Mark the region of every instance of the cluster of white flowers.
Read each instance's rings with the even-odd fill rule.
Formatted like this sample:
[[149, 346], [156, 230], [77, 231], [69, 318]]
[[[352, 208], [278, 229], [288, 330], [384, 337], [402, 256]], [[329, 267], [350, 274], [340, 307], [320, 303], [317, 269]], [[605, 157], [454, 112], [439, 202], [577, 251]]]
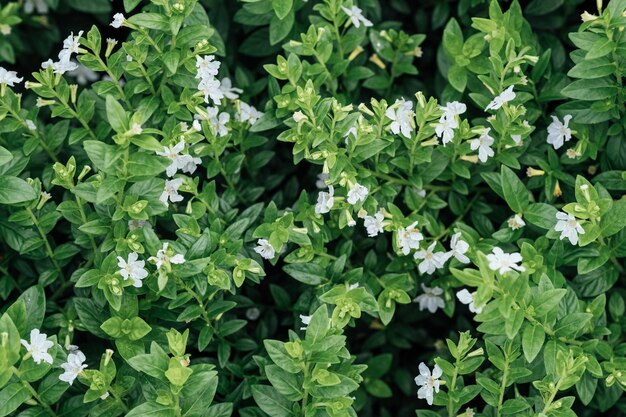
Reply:
[[156, 256], [151, 256], [148, 260], [155, 263], [157, 270], [161, 269], [164, 265], [168, 270], [172, 264], [182, 264], [186, 261], [183, 254], [175, 254], [172, 256], [168, 253], [169, 243], [164, 241], [162, 248], [158, 250]]
[[500, 247], [494, 247], [491, 254], [486, 255], [489, 262], [489, 268], [502, 274], [504, 274], [512, 270], [515, 270], [523, 273], [526, 269], [521, 265], [517, 264], [522, 262], [522, 258], [521, 254], [517, 252], [511, 253], [505, 253]]
[[394, 105], [386, 109], [386, 117], [391, 120], [390, 129], [394, 134], [401, 134], [407, 138], [411, 137], [414, 126], [414, 122], [413, 118], [415, 114], [413, 109], [413, 105], [412, 101], [401, 100], [397, 100]]
[[477, 138], [469, 141], [471, 150], [478, 150], [478, 157], [481, 162], [485, 163], [489, 157], [493, 157], [495, 153], [491, 147], [494, 143], [494, 138], [489, 135], [491, 128], [485, 128], [484, 132]]
[[463, 114], [467, 109], [466, 105], [457, 101], [446, 103], [446, 106], [440, 106], [440, 108], [443, 112], [435, 129], [436, 136], [442, 139], [442, 142], [444, 146], [453, 140], [454, 136], [454, 130], [458, 128], [459, 125], [457, 116]]
[[182, 201], [183, 197], [177, 192], [184, 182], [183, 178], [174, 178], [176, 179], [166, 180], [165, 183], [164, 189], [160, 197], [160, 201], [165, 205], [168, 206], [168, 200], [173, 203]]
[[219, 105], [221, 101], [224, 97], [224, 93], [221, 88], [221, 83], [215, 77], [218, 73], [221, 63], [215, 60], [215, 55], [207, 55], [203, 57], [197, 56], [196, 59], [196, 65], [197, 71], [196, 78], [200, 80], [197, 88], [204, 94], [204, 101], [209, 105], [209, 97], [215, 105]]
[[[324, 214], [330, 212], [334, 205], [334, 187], [330, 184], [328, 187], [328, 191], [321, 191], [318, 193], [318, 197], [315, 209], [315, 214]], [[348, 190], [346, 201], [353, 206], [360, 202], [364, 202], [369, 194], [369, 189], [355, 181]], [[318, 187], [325, 184], [323, 179], [319, 180]]]
[[201, 164], [201, 158], [193, 157], [188, 154], [180, 154], [185, 148], [185, 141], [181, 138], [178, 144], [171, 147], [165, 146], [163, 151], [157, 151], [156, 154], [160, 156], [167, 157], [171, 161], [170, 165], [166, 168], [166, 173], [168, 177], [173, 177], [179, 170], [185, 173], [193, 174], [199, 164]]
[[[27, 353], [32, 359], [38, 365], [44, 362], [48, 364], [53, 364], [53, 358], [48, 351], [54, 346], [53, 342], [47, 339], [47, 335], [40, 332], [40, 330], [35, 328], [30, 331], [30, 341], [23, 339], [19, 342], [26, 348]], [[68, 348], [70, 352], [67, 357], [67, 361], [59, 366], [66, 372], [59, 375], [59, 380], [72, 384], [79, 374], [88, 366], [84, 364], [86, 359], [83, 353], [76, 346], [70, 345]]]
[[54, 62], [50, 59], [42, 64], [42, 68], [46, 69], [46, 68], [50, 67], [54, 69], [54, 73], [62, 75], [70, 71], [74, 71], [78, 68], [78, 64], [71, 60], [72, 54], [79, 53], [80, 43], [80, 38], [83, 33], [82, 29], [75, 37], [72, 32], [64, 41], [63, 48], [58, 55], [59, 61]]

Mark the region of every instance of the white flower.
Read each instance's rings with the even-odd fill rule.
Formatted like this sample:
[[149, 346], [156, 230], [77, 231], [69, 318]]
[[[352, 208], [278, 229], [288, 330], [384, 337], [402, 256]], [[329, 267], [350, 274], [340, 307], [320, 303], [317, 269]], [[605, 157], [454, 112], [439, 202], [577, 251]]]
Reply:
[[75, 37], [73, 34], [73, 32], [64, 40], [63, 45], [63, 49], [69, 53], [69, 54], [73, 53], [77, 53], [79, 52], [80, 44], [80, 37], [81, 37], [83, 33], [82, 29]]
[[34, 121], [29, 119], [26, 119], [25, 122], [28, 129], [32, 131], [37, 130], [37, 127]]
[[13, 87], [15, 83], [20, 83], [23, 79], [24, 78], [17, 77], [17, 72], [13, 71], [9, 71], [2, 67], [0, 67], [0, 84], [5, 84], [10, 87]]
[[242, 122], [246, 122], [246, 121], [250, 123], [250, 125], [254, 125], [263, 114], [264, 113], [260, 112], [254, 107], [244, 102], [240, 102], [239, 109], [236, 116], [238, 120]]
[[317, 203], [315, 207], [315, 214], [324, 214], [329, 212], [332, 208], [334, 204], [334, 187], [331, 185], [328, 186], [329, 192], [320, 191], [318, 195]]
[[491, 254], [486, 255], [489, 262], [489, 266], [492, 270], [501, 272], [499, 274], [503, 274], [510, 271], [514, 269], [520, 272], [526, 271], [522, 265], [516, 265], [522, 262], [522, 256], [518, 252], [512, 253], [504, 253], [502, 249], [498, 247], [494, 247]]
[[117, 29], [118, 28], [120, 28], [124, 23], [126, 19], [122, 13], [117, 13], [112, 17], [114, 18], [110, 25], [111, 26]]
[[467, 110], [467, 106], [463, 103], [456, 101], [451, 102], [447, 102], [446, 106], [439, 106], [443, 113], [442, 117], [449, 118], [454, 118], [455, 116], [463, 114]]
[[520, 145], [521, 145], [522, 140], [522, 136], [520, 135], [511, 135], [511, 137], [514, 143], [519, 146]]
[[220, 83], [218, 79], [212, 78], [204, 78], [199, 82], [198, 88], [204, 95], [204, 99], [205, 103], [209, 103], [209, 97], [213, 102], [214, 104], [219, 105], [224, 95], [220, 87]]
[[202, 128], [200, 121], [197, 119], [195, 119], [192, 123], [192, 130], [196, 132], [201, 132]]
[[168, 253], [169, 242], [164, 242], [162, 248], [157, 251], [157, 255], [149, 258], [148, 260], [154, 262], [158, 271], [164, 264], [167, 268], [171, 264], [182, 264], [186, 261], [182, 254], [175, 254], [174, 256], [170, 256]]
[[40, 364], [42, 361], [52, 365], [53, 361], [53, 357], [47, 352], [54, 344], [53, 342], [47, 340], [47, 335], [43, 333], [40, 333], [40, 330], [35, 328], [30, 331], [30, 343], [22, 338], [21, 343], [26, 349], [28, 353], [32, 356], [33, 360], [36, 364]]
[[411, 249], [419, 249], [419, 244], [424, 238], [422, 234], [415, 228], [419, 222], [416, 221], [407, 227], [398, 230], [397, 233], [398, 240], [398, 244], [401, 248], [401, 250], [404, 255], [408, 255]]
[[75, 70], [69, 72], [68, 75], [76, 78], [76, 82], [80, 85], [86, 85], [92, 82], [99, 80], [99, 76], [96, 72], [91, 70], [84, 66], [76, 63], [77, 67]]
[[[165, 146], [163, 151], [157, 151], [156, 154], [167, 158], [171, 161], [170, 165], [166, 169], [166, 173], [168, 177], [174, 176], [177, 171], [187, 164], [189, 155], [180, 155], [180, 152], [184, 150], [185, 146], [184, 140], [181, 140], [179, 143], [171, 147]], [[182, 179], [181, 182], [182, 185]]]
[[295, 111], [292, 117], [295, 122], [298, 123], [308, 119], [308, 117], [301, 111]]
[[358, 28], [360, 27], [361, 23], [366, 27], [370, 27], [373, 26], [373, 23], [364, 17], [361, 9], [356, 6], [352, 6], [351, 8], [347, 8], [343, 6], [341, 6], [342, 9], [349, 18], [354, 26]]
[[521, 228], [525, 226], [526, 223], [523, 220], [517, 213], [513, 217], [509, 218], [507, 222], [509, 227], [513, 230], [516, 230]]
[[273, 259], [276, 252], [274, 248], [268, 240], [264, 239], [258, 239], [257, 244], [254, 250], [264, 259]]
[[300, 330], [306, 330], [310, 322], [311, 318], [311, 316], [309, 315], [304, 315], [300, 314], [299, 316], [304, 326], [300, 327]]
[[151, 229], [152, 229], [151, 223], [145, 220], [140, 220], [134, 219], [128, 221], [128, 225], [129, 231], [132, 231], [138, 229], [136, 228], [145, 227]]
[[391, 131], [395, 134], [399, 134], [400, 133], [407, 138], [410, 138], [412, 133], [412, 122], [414, 114], [412, 101], [406, 101], [403, 99], [397, 101], [393, 106], [388, 108], [385, 114], [392, 122], [390, 126]]
[[126, 280], [131, 279], [134, 287], [138, 288], [142, 287], [142, 280], [148, 276], [148, 272], [144, 268], [146, 262], [142, 260], [138, 260], [138, 254], [135, 252], [131, 252], [126, 260], [119, 256], [117, 257], [118, 263], [119, 271], [122, 277]]
[[470, 312], [477, 313], [475, 314], [479, 314], [483, 311], [483, 306], [478, 307], [476, 306], [474, 297], [476, 296], [476, 292], [470, 293], [467, 289], [463, 289], [458, 291], [456, 295], [460, 302], [466, 305], [468, 305]]
[[[70, 60], [68, 55], [65, 54], [63, 58], [56, 62], [54, 62], [50, 59], [42, 64], [42, 68], [46, 69], [49, 67], [53, 68], [55, 74], [59, 74], [62, 75], [68, 72], [74, 71], [78, 68], [78, 64]], [[61, 56], [61, 54], [58, 55]]]
[[554, 149], [558, 149], [563, 145], [565, 141], [569, 141], [571, 138], [571, 130], [568, 126], [572, 116], [568, 114], [564, 116], [563, 123], [555, 116], [551, 116], [553, 120], [551, 124], [547, 127], [548, 134], [547, 143], [553, 145]]
[[220, 85], [220, 89], [223, 93], [226, 98], [233, 100], [238, 98], [243, 91], [242, 89], [236, 88], [232, 86], [232, 81], [227, 76], [221, 80]]
[[1, 34], [6, 36], [11, 34], [12, 30], [11, 26], [7, 24], [0, 24], [0, 32]]
[[107, 391], [99, 397], [102, 400], [106, 400], [110, 395], [111, 394]]
[[485, 131], [479, 138], [470, 140], [470, 146], [471, 150], [478, 150], [478, 157], [481, 162], [485, 163], [489, 157], [494, 157], [494, 152], [491, 146], [494, 142], [494, 138], [489, 135], [491, 128], [486, 128]]
[[443, 267], [448, 258], [445, 252], [433, 252], [437, 242], [433, 242], [426, 250], [422, 250], [415, 253], [414, 256], [415, 259], [421, 259], [418, 269], [421, 274], [425, 273], [430, 274], [434, 273], [436, 269], [439, 269]]
[[230, 114], [226, 112], [219, 113], [219, 108], [215, 107], [208, 107], [206, 108], [208, 115], [208, 120], [215, 135], [221, 137], [226, 136], [229, 132], [227, 125], [230, 120]]
[[567, 213], [561, 212], [556, 212], [557, 223], [555, 226], [554, 230], [561, 233], [560, 240], [567, 238], [573, 246], [578, 244], [578, 234], [584, 234], [585, 232], [580, 223], [576, 219], [573, 215]]
[[485, 111], [490, 110], [497, 110], [503, 106], [506, 103], [514, 99], [516, 95], [513, 91], [513, 84], [507, 88], [507, 89], [497, 96], [489, 103], [485, 109]]
[[74, 381], [83, 370], [89, 366], [84, 364], [86, 357], [79, 349], [73, 352], [68, 354], [66, 363], [60, 365], [64, 370], [65, 372], [59, 376], [59, 380], [66, 382], [71, 385], [72, 385]]
[[426, 287], [422, 282], [421, 286], [424, 293], [420, 295], [413, 299], [413, 302], [419, 303], [419, 307], [420, 311], [427, 310], [431, 313], [435, 313], [438, 308], [444, 309], [445, 305], [444, 299], [440, 297], [443, 293], [442, 289], [438, 287], [432, 287], [434, 288]]
[[359, 201], [365, 201], [366, 198], [369, 192], [368, 188], [355, 182], [347, 194], [347, 202], [352, 205], [355, 205]]
[[355, 123], [344, 135], [346, 147], [347, 146], [349, 145], [349, 139], [351, 135], [355, 140], [358, 140], [358, 135], [357, 126]]
[[447, 117], [445, 115], [440, 118], [439, 123], [435, 127], [435, 132], [437, 137], [441, 138], [444, 146], [448, 143], [452, 141], [454, 137], [454, 129], [458, 128], [458, 124], [457, 120], [453, 117]]
[[419, 369], [420, 375], [416, 376], [414, 380], [416, 384], [420, 387], [417, 394], [419, 399], [426, 399], [429, 405], [433, 405], [433, 399], [434, 393], [439, 393], [440, 383], [439, 379], [443, 373], [441, 368], [437, 365], [434, 366], [432, 373], [428, 367], [423, 362], [419, 364]]
[[36, 8], [38, 14], [47, 14], [49, 9], [46, 0], [25, 0], [23, 8], [26, 14], [32, 14]]
[[376, 237], [379, 233], [383, 233], [383, 224], [384, 216], [382, 211], [378, 211], [374, 216], [365, 216], [364, 221], [364, 226], [366, 227], [367, 231], [369, 237]]
[[160, 197], [160, 201], [165, 205], [168, 206], [168, 199], [172, 202], [179, 202], [183, 200], [182, 196], [178, 194], [178, 190], [183, 183], [183, 179], [178, 178], [170, 180], [166, 180], [164, 189]]
[[447, 253], [448, 257], [449, 258], [453, 257], [457, 259], [460, 263], [469, 263], [470, 261], [468, 257], [464, 254], [469, 250], [469, 244], [461, 239], [461, 231], [452, 236], [450, 244], [450, 252]]
[[323, 189], [327, 187], [326, 182], [326, 181], [329, 177], [329, 174], [327, 173], [322, 172], [322, 173], [317, 174], [316, 187], [319, 189]]
[[129, 131], [129, 133], [133, 136], [141, 135], [143, 131], [142, 126], [138, 123], [134, 122], [136, 123], [133, 123]]
[[[219, 69], [221, 64], [219, 61], [215, 61], [215, 55], [207, 55], [202, 57], [196, 55], [196, 63], [197, 73], [196, 77], [201, 79], [206, 78], [211, 78], [218, 74]], [[218, 90], [221, 85], [218, 80]]]

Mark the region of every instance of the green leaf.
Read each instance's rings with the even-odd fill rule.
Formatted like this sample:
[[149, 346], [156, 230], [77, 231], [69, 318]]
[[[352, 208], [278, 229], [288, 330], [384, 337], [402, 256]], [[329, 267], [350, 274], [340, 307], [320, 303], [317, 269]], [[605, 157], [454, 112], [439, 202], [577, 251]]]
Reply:
[[128, 360], [128, 364], [136, 370], [166, 382], [165, 373], [168, 368], [168, 361], [167, 356], [154, 353], [145, 354], [134, 356]]
[[375, 397], [380, 398], [390, 398], [393, 394], [391, 389], [388, 384], [383, 381], [379, 379], [375, 379], [365, 383], [365, 388], [368, 393]]
[[20, 333], [9, 315], [5, 313], [0, 318], [0, 333], [8, 333], [7, 344], [5, 345], [0, 345], [0, 359], [3, 359], [2, 363], [8, 368], [14, 364], [19, 360], [20, 356], [19, 354], [21, 346], [20, 341]]
[[575, 81], [564, 88], [561, 93], [567, 97], [587, 101], [603, 100], [615, 97], [617, 93], [617, 90], [613, 82], [606, 78], [598, 78], [600, 79], [580, 80]]
[[501, 184], [505, 200], [514, 213], [522, 213], [529, 204], [529, 194], [525, 186], [522, 182], [512, 170], [503, 164], [501, 170]]
[[276, 16], [273, 16], [270, 22], [269, 30], [270, 42], [271, 45], [274, 45], [286, 38], [289, 33], [294, 25], [294, 14], [290, 13], [283, 19], [281, 19]]
[[129, 17], [128, 21], [132, 24], [146, 28], [151, 29], [168, 32], [170, 31], [170, 27], [168, 18], [164, 15], [157, 13], [140, 13]]
[[568, 76], [573, 78], [590, 79], [605, 77], [615, 73], [616, 66], [614, 62], [607, 58], [597, 58], [599, 59], [589, 60], [587, 59], [583, 60], [574, 66], [567, 74]]
[[501, 409], [501, 415], [514, 415], [518, 414], [527, 409], [531, 407], [525, 400], [520, 398], [510, 399], [504, 402]]
[[134, 9], [140, 4], [142, 0], [124, 0], [124, 8], [126, 13], [130, 12]]
[[559, 304], [561, 300], [566, 294], [567, 290], [563, 289], [552, 289], [538, 292], [534, 297], [532, 303], [533, 308], [534, 306], [534, 312], [535, 316], [540, 317], [548, 313]]
[[276, 15], [279, 19], [283, 20], [291, 10], [293, 5], [293, 0], [272, 0], [272, 7]]
[[622, 198], [614, 202], [610, 210], [601, 218], [600, 227], [602, 236], [607, 237], [611, 236], [619, 232], [626, 227], [626, 199]]
[[309, 285], [318, 285], [327, 280], [325, 269], [320, 265], [313, 263], [299, 263], [295, 264], [289, 264], [284, 266], [283, 269], [288, 275], [299, 281]]
[[592, 400], [596, 391], [598, 380], [592, 376], [589, 372], [585, 372], [581, 378], [576, 385], [576, 391], [583, 405], [588, 405]]
[[175, 410], [169, 406], [159, 404], [152, 402], [146, 402], [136, 407], [126, 414], [126, 417], [176, 417]]
[[522, 338], [522, 346], [525, 357], [528, 363], [532, 362], [538, 354], [543, 346], [545, 339], [545, 331], [541, 325], [528, 323], [525, 327]]
[[296, 361], [289, 355], [284, 347], [284, 343], [277, 340], [273, 340], [267, 339], [263, 341], [266, 350], [272, 361], [281, 368], [290, 373], [297, 373], [302, 370]]
[[330, 321], [328, 315], [328, 311], [326, 305], [324, 304], [317, 309], [311, 317], [309, 324], [306, 330], [306, 340], [312, 344], [310, 345], [314, 345], [325, 337], [330, 327]]
[[448, 71], [448, 80], [453, 88], [462, 93], [465, 90], [467, 82], [467, 71], [463, 67], [456, 65], [452, 65]]
[[9, 162], [13, 159], [13, 157], [12, 153], [5, 148], [1, 146], [0, 147], [0, 166], [4, 165]]
[[582, 331], [589, 321], [593, 318], [593, 314], [589, 313], [574, 313], [566, 316], [559, 320], [554, 329], [555, 331], [555, 335], [559, 337], [574, 337]]
[[34, 200], [37, 196], [34, 190], [27, 182], [20, 178], [6, 175], [0, 175], [0, 204], [16, 204]]
[[8, 415], [15, 411], [20, 405], [30, 398], [28, 391], [21, 383], [13, 383], [6, 386], [0, 393], [0, 417], [3, 417]]
[[549, 204], [541, 203], [531, 203], [523, 212], [524, 219], [526, 219], [529, 223], [547, 230], [553, 229], [557, 222], [556, 215], [558, 211], [555, 207]]
[[273, 387], [262, 385], [253, 385], [251, 389], [253, 397], [259, 408], [272, 417], [288, 417], [293, 415], [291, 407], [293, 403], [284, 397]]
[[462, 55], [463, 45], [463, 34], [459, 25], [455, 18], [451, 18], [447, 24], [444, 30], [443, 37], [443, 46], [447, 54], [453, 59], [458, 56]]
[[267, 365], [265, 368], [265, 372], [268, 379], [276, 390], [286, 398], [291, 401], [300, 401], [303, 395], [302, 386], [302, 378], [298, 375], [286, 371], [275, 365]]
[[126, 133], [129, 129], [129, 122], [128, 117], [122, 105], [111, 95], [106, 95], [106, 108], [107, 118], [111, 126], [115, 132], [120, 133]]
[[603, 38], [597, 40], [592, 47], [587, 53], [584, 60], [590, 60], [608, 55], [614, 50], [616, 46], [615, 43], [607, 38]]
[[183, 397], [182, 405], [183, 417], [204, 417], [206, 414], [206, 410], [211, 404], [217, 389], [218, 381], [217, 372], [210, 370], [206, 370], [196, 371], [195, 367], [191, 368], [195, 371], [189, 378], [182, 391]]

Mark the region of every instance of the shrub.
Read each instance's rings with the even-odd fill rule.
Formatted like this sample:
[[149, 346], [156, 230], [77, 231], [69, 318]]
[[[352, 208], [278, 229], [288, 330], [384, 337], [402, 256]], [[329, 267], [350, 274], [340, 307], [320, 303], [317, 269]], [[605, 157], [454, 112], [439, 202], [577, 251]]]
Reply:
[[598, 1], [595, 15], [576, 9], [580, 1], [532, 1], [526, 4], [481, 0], [414, 4], [401, 0], [247, 0], [243, 2], [183, 0], [122, 1], [28, 0], [7, 3], [0, 12], [0, 145], [0, 337], [0, 416], [264, 416], [280, 417], [407, 416], [617, 416], [626, 411], [626, 345], [623, 341], [626, 238], [626, 153], [623, 75], [626, 0]]

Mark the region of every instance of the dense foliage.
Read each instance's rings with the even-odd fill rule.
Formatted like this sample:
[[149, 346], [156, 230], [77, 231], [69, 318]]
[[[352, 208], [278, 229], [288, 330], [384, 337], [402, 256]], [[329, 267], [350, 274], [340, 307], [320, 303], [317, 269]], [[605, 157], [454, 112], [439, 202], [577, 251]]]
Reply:
[[173, 417], [523, 416], [556, 417], [619, 416], [626, 413], [625, 269], [626, 247], [626, 88], [626, 0], [584, 4], [577, 0], [490, 1], [330, 0], [25, 0], [2, 3], [0, 22], [0, 416]]

